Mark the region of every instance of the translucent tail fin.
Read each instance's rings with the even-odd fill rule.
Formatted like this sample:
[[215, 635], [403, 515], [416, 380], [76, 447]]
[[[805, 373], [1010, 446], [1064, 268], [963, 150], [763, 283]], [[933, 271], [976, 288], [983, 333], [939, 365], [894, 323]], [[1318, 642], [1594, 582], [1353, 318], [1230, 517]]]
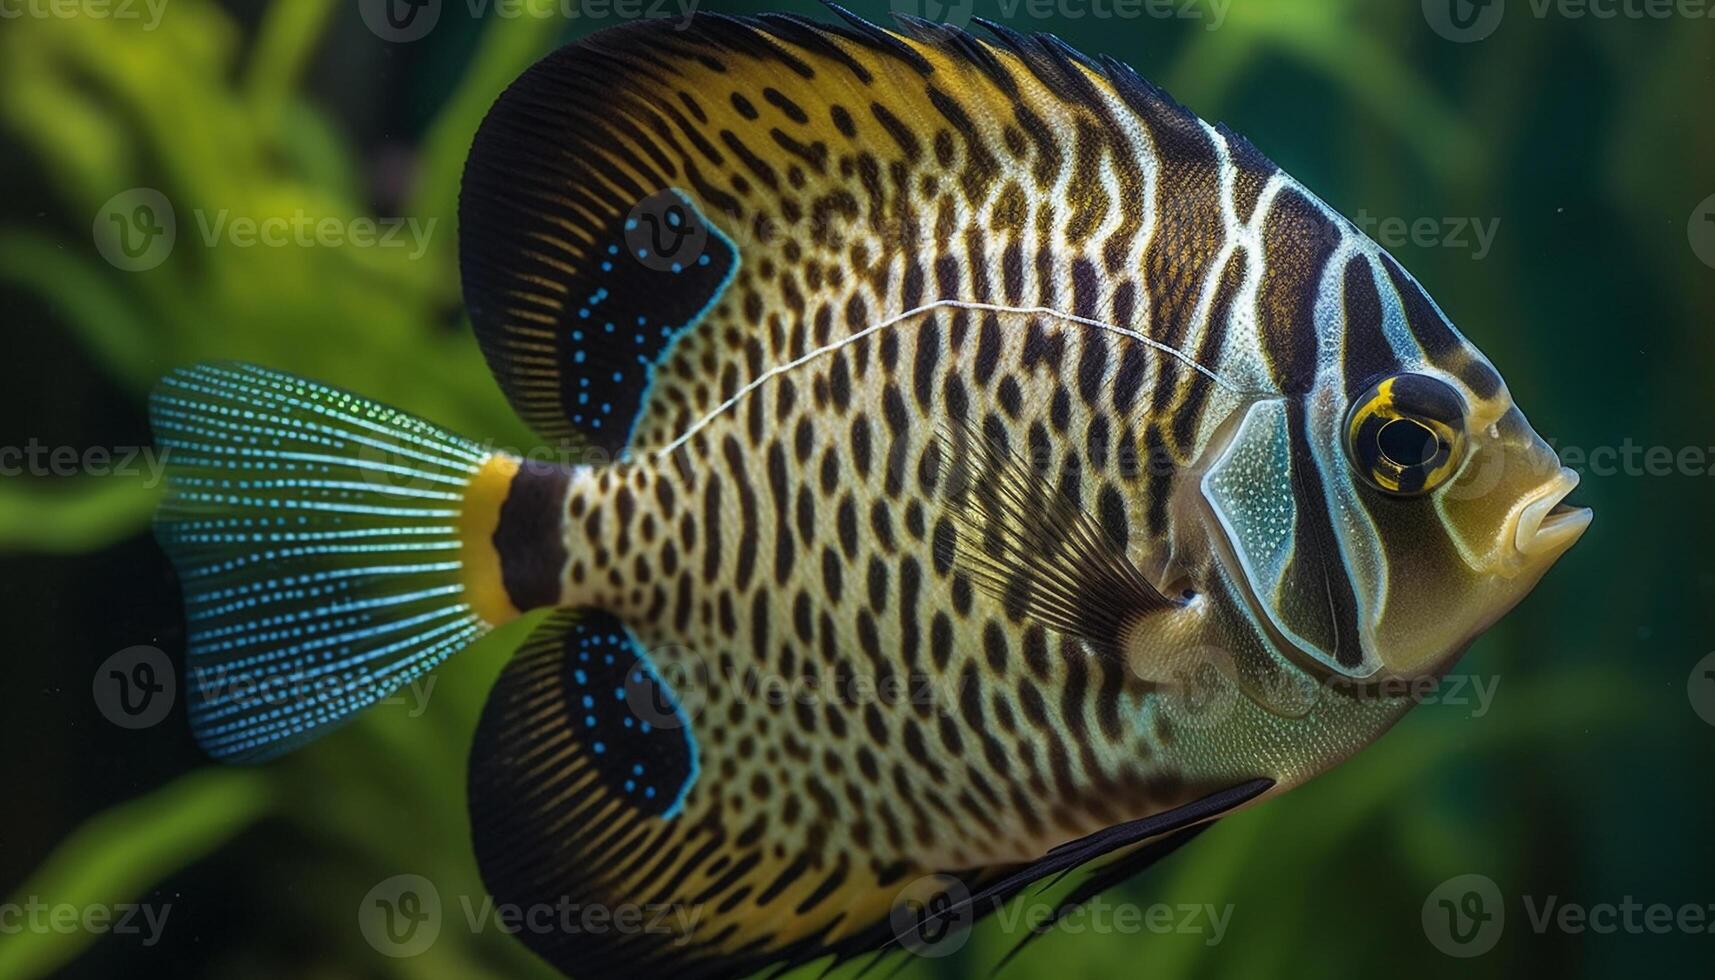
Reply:
[[189, 632], [187, 667], [190, 717], [198, 742], [215, 757], [254, 762], [304, 744], [415, 679], [485, 632], [489, 625], [473, 610], [464, 569], [462, 509], [468, 491], [491, 457], [481, 447], [424, 421], [336, 389], [248, 365], [203, 363], [165, 377], [151, 399], [151, 422], [167, 462], [168, 495], [157, 516], [156, 533], [181, 575]]

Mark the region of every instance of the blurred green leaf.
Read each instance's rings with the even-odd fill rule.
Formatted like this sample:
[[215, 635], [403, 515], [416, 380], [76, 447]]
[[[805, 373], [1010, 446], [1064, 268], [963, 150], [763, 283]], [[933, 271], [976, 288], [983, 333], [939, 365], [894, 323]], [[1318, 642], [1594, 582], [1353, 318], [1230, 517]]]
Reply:
[[86, 553], [107, 546], [132, 535], [147, 525], [161, 494], [158, 488], [147, 486], [143, 475], [43, 479], [25, 482], [18, 478], [0, 479], [0, 551], [28, 551], [63, 554]]
[[[272, 803], [267, 778], [247, 770], [225, 769], [195, 773], [149, 795], [106, 812], [70, 834], [14, 896], [14, 904], [66, 905], [81, 909], [135, 903], [166, 876], [213, 851], [265, 814]], [[46, 976], [70, 961], [97, 936], [89, 931], [26, 930], [0, 943], [0, 976], [15, 980]]]

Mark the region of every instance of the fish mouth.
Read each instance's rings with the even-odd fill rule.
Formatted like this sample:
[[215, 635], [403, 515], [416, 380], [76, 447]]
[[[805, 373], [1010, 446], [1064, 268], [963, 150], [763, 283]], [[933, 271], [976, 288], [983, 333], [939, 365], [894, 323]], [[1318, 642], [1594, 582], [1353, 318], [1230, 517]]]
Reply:
[[1570, 468], [1562, 467], [1557, 475], [1540, 494], [1526, 504], [1521, 511], [1514, 531], [1515, 547], [1521, 555], [1531, 558], [1557, 555], [1571, 546], [1583, 533], [1593, 518], [1592, 509], [1568, 504], [1564, 500], [1580, 482], [1579, 475]]

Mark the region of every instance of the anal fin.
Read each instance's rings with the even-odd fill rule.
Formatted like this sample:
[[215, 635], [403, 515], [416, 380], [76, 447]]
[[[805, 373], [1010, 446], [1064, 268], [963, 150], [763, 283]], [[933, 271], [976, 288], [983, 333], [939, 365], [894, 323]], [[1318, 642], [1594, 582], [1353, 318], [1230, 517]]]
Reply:
[[[969, 920], [991, 911], [1038, 882], [1050, 882], [1106, 857], [1112, 860], [1096, 868], [1092, 876], [1077, 886], [1061, 908], [1082, 904], [1099, 892], [1135, 874], [1184, 845], [1211, 822], [1259, 798], [1276, 784], [1271, 778], [1259, 777], [1213, 792], [1185, 804], [1142, 818], [1122, 823], [1056, 847], [1039, 859], [996, 876], [962, 900], [944, 905], [919, 923], [919, 929], [933, 927], [937, 922]], [[1015, 947], [1008, 959], [1019, 950]]]
[[[625, 893], [625, 882], [656, 853], [648, 844], [669, 837], [699, 773], [698, 750], [686, 716], [635, 635], [619, 619], [598, 610], [560, 610], [545, 620], [515, 654], [488, 697], [470, 754], [468, 797], [476, 856], [486, 885], [497, 903], [529, 909], [644, 907], [648, 896]], [[549, 962], [582, 975], [608, 975], [645, 961], [684, 937], [677, 922], [665, 918], [649, 930], [558, 928], [523, 932], [519, 937]]]

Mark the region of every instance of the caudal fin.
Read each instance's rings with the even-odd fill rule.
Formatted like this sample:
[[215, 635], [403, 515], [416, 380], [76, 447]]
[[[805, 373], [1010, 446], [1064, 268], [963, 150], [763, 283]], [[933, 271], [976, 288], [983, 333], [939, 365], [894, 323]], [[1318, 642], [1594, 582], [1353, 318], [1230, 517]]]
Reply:
[[218, 758], [252, 761], [273, 757], [315, 738], [420, 676], [488, 630], [480, 588], [472, 588], [466, 557], [473, 530], [466, 497], [480, 503], [493, 461], [506, 459], [420, 419], [336, 389], [249, 365], [206, 363], [171, 373], [151, 396], [151, 422], [167, 462], [168, 493], [156, 519], [156, 534], [181, 576], [188, 625], [187, 680], [190, 719], [199, 745]]

